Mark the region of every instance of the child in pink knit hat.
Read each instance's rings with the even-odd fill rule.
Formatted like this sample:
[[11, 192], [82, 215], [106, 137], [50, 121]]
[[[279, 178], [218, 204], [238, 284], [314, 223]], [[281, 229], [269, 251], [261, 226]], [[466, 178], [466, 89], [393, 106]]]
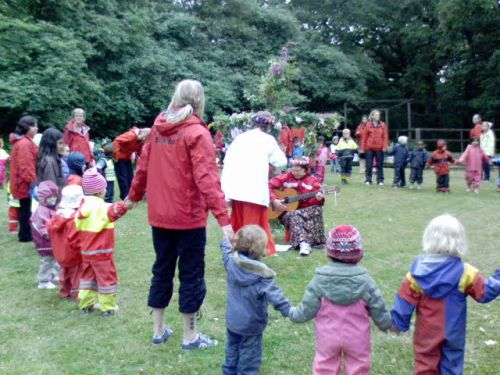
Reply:
[[378, 287], [374, 280], [369, 276], [366, 269], [356, 264], [362, 259], [364, 254], [359, 231], [355, 227], [348, 225], [336, 226], [330, 232], [326, 241], [327, 255], [331, 261], [327, 265], [317, 268], [313, 280], [308, 284], [303, 299], [298, 306], [291, 308], [289, 316], [292, 322], [301, 323], [315, 318], [316, 330], [316, 353], [313, 365], [313, 374], [339, 374], [343, 361], [344, 373], [349, 374], [370, 374], [371, 362], [370, 325], [369, 320], [370, 316], [380, 330], [385, 331], [392, 327], [391, 319]]
[[78, 234], [82, 258], [79, 295], [78, 293], [79, 307], [83, 314], [88, 314], [97, 309], [97, 303], [104, 316], [111, 316], [117, 311], [116, 296], [118, 282], [116, 268], [114, 262], [114, 248], [115, 244], [114, 223], [128, 211], [122, 201], [112, 204], [104, 202], [107, 183], [104, 177], [95, 169], [89, 169], [83, 174], [82, 185], [85, 196], [75, 218], [75, 224]]

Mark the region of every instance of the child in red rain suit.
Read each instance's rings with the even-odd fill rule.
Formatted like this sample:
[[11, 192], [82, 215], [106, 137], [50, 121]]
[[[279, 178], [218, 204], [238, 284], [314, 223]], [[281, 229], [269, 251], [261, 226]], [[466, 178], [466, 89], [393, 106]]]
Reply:
[[61, 297], [68, 298], [77, 299], [79, 290], [81, 259], [80, 251], [75, 223], [75, 215], [80, 205], [83, 198], [83, 190], [81, 186], [77, 185], [69, 185], [62, 189], [62, 198], [56, 213], [47, 225], [52, 244], [53, 255], [61, 267], [60, 282], [60, 289], [59, 293]]
[[97, 309], [97, 301], [99, 304], [99, 308], [105, 317], [114, 315], [117, 310], [116, 297], [118, 281], [114, 258], [115, 235], [113, 223], [128, 211], [123, 202], [111, 204], [103, 202], [107, 185], [105, 178], [94, 169], [89, 169], [83, 174], [82, 185], [85, 196], [75, 218], [75, 222], [82, 258], [79, 295], [79, 307], [84, 315]]
[[436, 182], [436, 191], [444, 193], [450, 192], [449, 183], [449, 176], [450, 168], [449, 163], [455, 163], [457, 162], [453, 157], [450, 152], [446, 151], [446, 141], [442, 140], [437, 140], [437, 150], [432, 153], [431, 158], [427, 161], [428, 165], [433, 165], [435, 173], [437, 177]]

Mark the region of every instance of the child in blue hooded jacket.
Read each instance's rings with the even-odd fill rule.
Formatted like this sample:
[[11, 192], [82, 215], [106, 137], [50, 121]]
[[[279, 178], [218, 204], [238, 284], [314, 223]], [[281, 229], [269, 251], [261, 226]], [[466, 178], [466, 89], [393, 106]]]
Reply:
[[264, 230], [257, 225], [248, 225], [241, 228], [235, 235], [233, 240], [234, 250], [227, 238], [221, 242], [222, 258], [228, 274], [227, 279], [228, 290], [227, 295], [226, 323], [227, 329], [226, 358], [222, 367], [224, 375], [237, 374], [258, 374], [262, 358], [262, 342], [263, 334], [268, 322], [268, 304], [270, 304], [284, 316], [288, 317], [291, 306], [281, 289], [274, 282], [275, 272], [259, 260], [268, 253], [266, 249], [268, 239]]
[[424, 254], [414, 261], [402, 283], [391, 312], [394, 331], [405, 331], [409, 329], [412, 315], [416, 309], [415, 331], [414, 335], [415, 375], [431, 374], [458, 375], [463, 374], [467, 307], [467, 297], [470, 296], [479, 303], [488, 303], [500, 295], [500, 268], [492, 276], [486, 279], [475, 267], [461, 260], [467, 249], [467, 243], [464, 226], [452, 215], [441, 215], [430, 222], [424, 232], [422, 242]]

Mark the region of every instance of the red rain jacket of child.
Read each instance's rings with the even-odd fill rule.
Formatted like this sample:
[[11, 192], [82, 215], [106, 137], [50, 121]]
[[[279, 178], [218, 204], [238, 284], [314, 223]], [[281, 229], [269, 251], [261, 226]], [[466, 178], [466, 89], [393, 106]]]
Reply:
[[139, 129], [134, 127], [128, 131], [120, 135], [114, 139], [113, 144], [114, 152], [114, 156], [115, 160], [131, 160], [133, 152], [139, 156], [142, 148], [143, 143], [139, 141], [138, 134]]
[[450, 170], [449, 163], [455, 163], [455, 160], [451, 154], [451, 153], [446, 150], [442, 150], [438, 149], [432, 153], [431, 157], [428, 162], [428, 165], [434, 165], [434, 170], [437, 175], [445, 175], [449, 174]]
[[66, 125], [64, 132], [64, 143], [68, 145], [72, 153], [73, 152], [79, 152], [83, 154], [87, 163], [91, 163], [93, 161], [93, 157], [89, 142], [89, 134], [90, 128], [86, 125], [82, 125], [82, 131], [77, 130], [75, 126], [73, 121], [69, 121]]
[[[315, 177], [308, 175], [301, 179], [296, 179], [291, 172], [289, 172], [276, 176], [269, 181], [270, 197], [271, 202], [277, 198], [273, 190], [277, 190], [291, 188], [296, 189], [299, 195], [306, 194], [319, 191], [322, 187]], [[299, 201], [299, 209], [314, 206], [323, 206], [325, 201], [325, 200], [318, 201], [315, 197]]]
[[180, 230], [187, 229], [201, 228], [207, 226], [208, 210], [210, 209], [221, 226], [228, 225], [230, 221], [224, 195], [221, 189], [220, 179], [216, 163], [216, 157], [212, 139], [206, 125], [198, 116], [194, 115], [177, 124], [167, 123], [167, 112], [162, 112], [156, 119], [150, 135], [143, 148], [134, 179], [128, 197], [133, 201], [141, 201], [147, 189], [149, 224], [155, 227]]
[[37, 181], [36, 170], [38, 148], [37, 147], [31, 138], [17, 135], [13, 133], [10, 136], [10, 141], [13, 145], [11, 157], [10, 178], [11, 194], [17, 199], [22, 199], [30, 197], [30, 185]]
[[63, 267], [68, 268], [76, 266], [81, 263], [81, 259], [80, 248], [78, 238], [78, 233], [75, 224], [75, 211], [67, 209], [63, 211], [68, 211], [69, 215], [62, 213], [60, 209], [51, 219], [48, 223], [47, 227], [52, 246], [53, 255], [59, 264]]
[[365, 135], [361, 149], [366, 152], [367, 150], [374, 151], [382, 151], [387, 149], [388, 145], [388, 130], [387, 126], [384, 122], [380, 121], [378, 125], [374, 125], [373, 123], [368, 123], [365, 129]]

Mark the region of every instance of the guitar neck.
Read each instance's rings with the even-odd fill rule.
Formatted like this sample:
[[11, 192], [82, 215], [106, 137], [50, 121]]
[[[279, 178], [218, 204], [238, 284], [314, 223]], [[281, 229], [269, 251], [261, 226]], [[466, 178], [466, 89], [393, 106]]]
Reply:
[[296, 202], [302, 200], [311, 198], [315, 196], [319, 191], [315, 191], [315, 192], [303, 194], [295, 196], [288, 197], [287, 200], [288, 203]]

